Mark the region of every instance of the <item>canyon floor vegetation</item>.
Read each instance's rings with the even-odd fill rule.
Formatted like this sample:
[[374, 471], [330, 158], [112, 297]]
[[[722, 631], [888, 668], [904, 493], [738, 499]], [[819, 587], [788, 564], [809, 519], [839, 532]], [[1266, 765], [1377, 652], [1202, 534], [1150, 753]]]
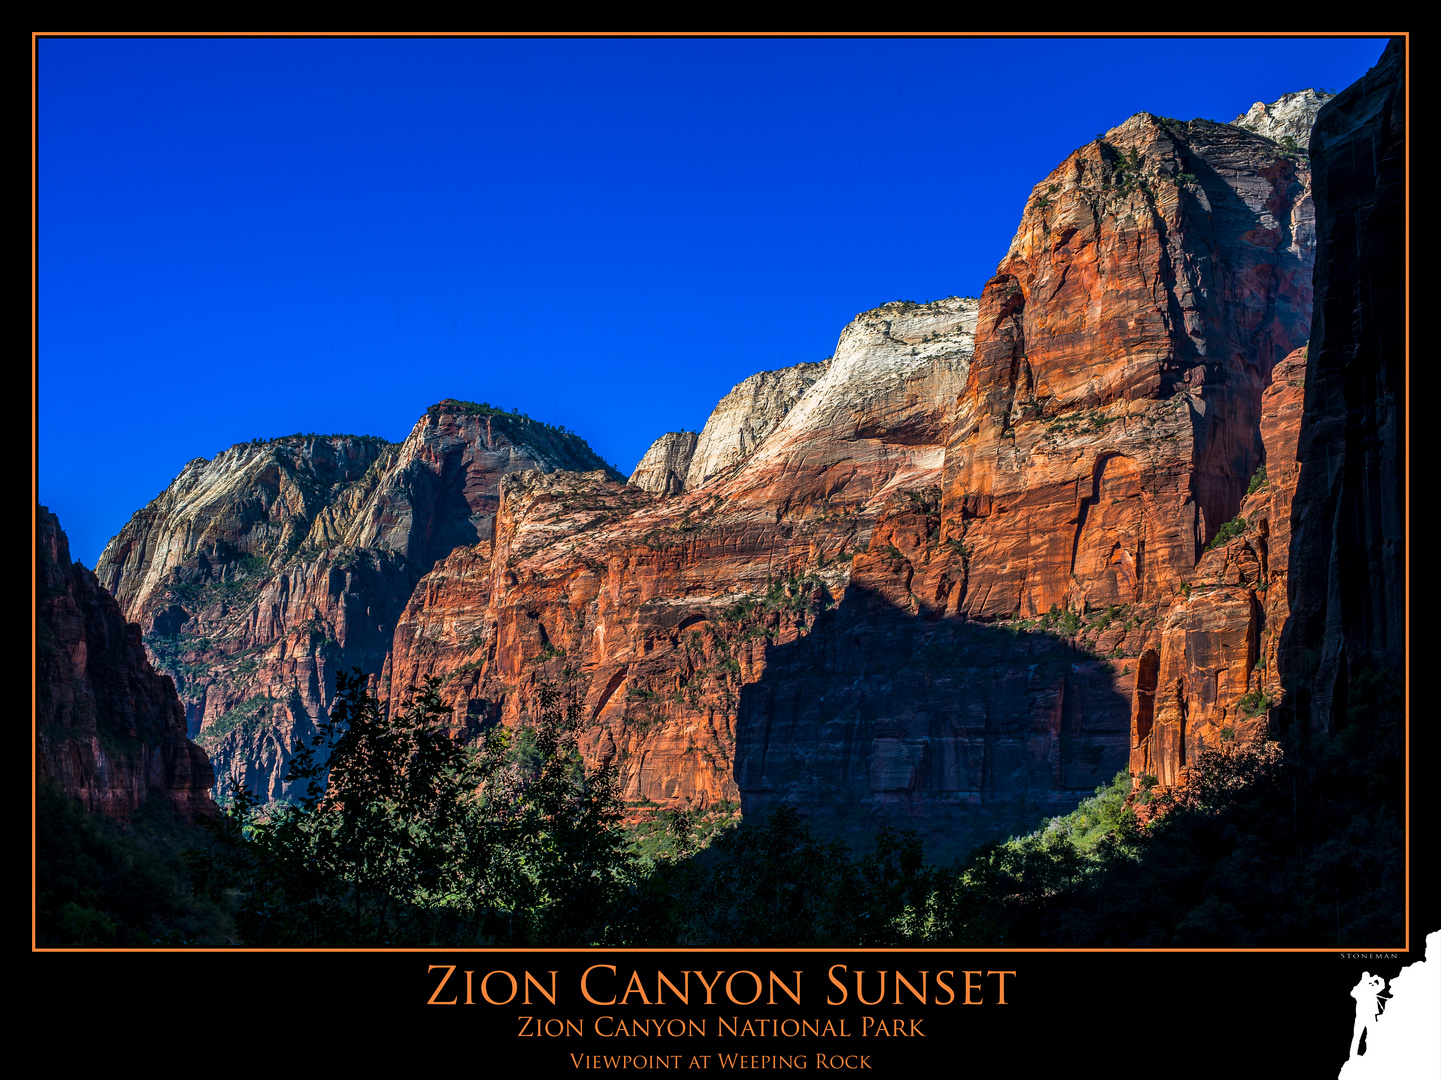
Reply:
[[1164, 794], [1121, 773], [1075, 809], [1029, 834], [984, 846], [949, 866], [929, 865], [917, 836], [881, 827], [864, 853], [818, 835], [792, 807], [739, 821], [732, 806], [713, 812], [660, 811], [636, 828], [610, 770], [585, 771], [562, 691], [544, 687], [532, 723], [513, 732], [497, 726], [473, 749], [451, 738], [435, 687], [425, 687], [392, 719], [358, 676], [340, 676], [336, 709], [312, 745], [297, 746], [290, 777], [306, 790], [295, 802], [263, 806], [242, 788], [205, 830], [148, 810], [121, 829], [42, 784], [38, 854], [40, 944], [68, 946], [392, 946], [433, 944], [515, 946], [1319, 946], [1400, 940], [1404, 872], [1399, 739], [1394, 687], [1376, 678], [1354, 700], [1355, 717], [1331, 738], [1229, 744], [1198, 757], [1186, 788]]

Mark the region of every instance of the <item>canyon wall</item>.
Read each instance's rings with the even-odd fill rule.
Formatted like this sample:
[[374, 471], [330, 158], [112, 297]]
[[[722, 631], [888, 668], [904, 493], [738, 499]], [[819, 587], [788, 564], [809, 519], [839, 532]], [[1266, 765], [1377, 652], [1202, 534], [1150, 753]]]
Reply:
[[1158, 625], [1158, 634], [1139, 658], [1133, 698], [1130, 769], [1135, 778], [1153, 777], [1162, 789], [1184, 785], [1188, 765], [1204, 747], [1221, 748], [1270, 734], [1269, 713], [1285, 696], [1278, 663], [1279, 642], [1290, 613], [1288, 597], [1292, 508], [1298, 473], [1297, 450], [1303, 409], [1307, 349], [1300, 348], [1274, 367], [1271, 384], [1263, 394], [1260, 430], [1265, 450], [1265, 467], [1243, 499], [1238, 514], [1214, 540]]
[[1402, 708], [1405, 638], [1403, 417], [1404, 359], [1403, 98], [1401, 45], [1393, 43], [1374, 69], [1339, 96], [1289, 95], [1270, 109], [1258, 106], [1238, 122], [1261, 132], [1283, 124], [1276, 137], [1304, 143], [1309, 133], [1317, 224], [1314, 319], [1310, 344], [1277, 364], [1263, 399], [1264, 479], [1199, 564], [1160, 627], [1160, 642], [1142, 656], [1134, 698], [1131, 771], [1167, 787], [1185, 783], [1187, 767], [1203, 747], [1219, 748], [1257, 734], [1327, 734], [1353, 721], [1374, 724]]
[[812, 634], [824, 612], [841, 598], [879, 518], [938, 483], [946, 418], [969, 368], [976, 301], [954, 298], [925, 305], [896, 303], [860, 315], [842, 334], [833, 359], [752, 452], [701, 487], [661, 501], [596, 474], [522, 474], [506, 478], [493, 548], [461, 551], [421, 582], [406, 618], [410, 639], [398, 630], [390, 685], [395, 689], [437, 675], [459, 723], [520, 722], [544, 680], [564, 687], [583, 723], [582, 749], [591, 762], [617, 762], [626, 796], [636, 803], [707, 806], [747, 799], [737, 763], [756, 736], [742, 690], [765, 677], [772, 654]]
[[1406, 235], [1405, 58], [1402, 41], [1394, 38], [1374, 68], [1324, 107], [1309, 143], [1315, 169], [1318, 224], [1315, 321], [1308, 362], [1291, 551], [1290, 622], [1281, 646], [1281, 670], [1292, 696], [1285, 716], [1304, 732], [1328, 734], [1359, 718], [1373, 723], [1382, 712], [1397, 717], [1403, 706], [1407, 622], [1405, 429], [1406, 353]]
[[215, 778], [205, 751], [186, 738], [185, 715], [171, 679], [154, 671], [141, 642], [140, 627], [125, 620], [117, 603], [98, 583], [93, 573], [71, 560], [67, 539], [55, 516], [41, 506], [37, 510], [35, 723], [38, 772], [94, 811], [123, 819], [153, 797], [161, 797], [189, 819], [216, 810], [209, 793]]
[[393, 709], [423, 680], [436, 678], [458, 731], [524, 723], [545, 684], [557, 686], [577, 719], [588, 764], [613, 763], [634, 808], [799, 805], [821, 832], [859, 839], [883, 821], [921, 831], [934, 858], [1040, 823], [1128, 767], [1174, 785], [1198, 747], [1245, 736], [1279, 700], [1277, 636], [1298, 585], [1287, 558], [1302, 390], [1316, 231], [1307, 156], [1293, 134], [1319, 103], [1309, 92], [1246, 114], [1244, 127], [1139, 114], [1071, 154], [1033, 190], [1012, 245], [980, 298], [891, 303], [856, 316], [828, 361], [753, 375], [720, 401], [701, 434], [662, 435], [626, 484], [568, 434], [481, 406], [446, 401], [431, 409], [402, 446], [348, 437], [277, 439], [194, 463], [106, 549], [99, 572], [180, 684], [194, 730], [228, 775], [278, 798], [289, 744], [327, 714], [335, 665], [361, 665]]
[[129, 618], [147, 629], [145, 640], [158, 668], [175, 677], [190, 733], [213, 757], [223, 792], [238, 781], [268, 798], [281, 797], [293, 741], [310, 736], [333, 702], [336, 669], [359, 667], [378, 683], [391, 649], [395, 626], [421, 576], [456, 547], [490, 541], [503, 475], [516, 471], [606, 467], [581, 439], [559, 429], [473, 403], [446, 401], [430, 408], [400, 446], [370, 437], [305, 435], [238, 445], [209, 460], [193, 460], [161, 495], [133, 518], [102, 552], [96, 574]]
[[1302, 344], [1309, 334], [1314, 225], [1305, 162], [1262, 137], [1209, 121], [1182, 122], [1140, 114], [1069, 156], [1033, 193], [1009, 253], [982, 295], [974, 367], [947, 442], [942, 533], [972, 553], [955, 610], [981, 620], [1117, 605], [1131, 606], [1149, 624], [1166, 608], [1216, 530], [1236, 515], [1243, 493], [1264, 455], [1259, 432], [1261, 395], [1276, 361]]
[[955, 402], [969, 384], [978, 303], [953, 299], [924, 305], [897, 302], [861, 315], [843, 333], [830, 366], [750, 455], [699, 489], [661, 500], [598, 475], [520, 474], [506, 478], [493, 544], [458, 550], [420, 583], [397, 632], [389, 680], [393, 705], [404, 688], [437, 676], [458, 728], [522, 723], [543, 681], [563, 688], [582, 724], [582, 750], [592, 763], [615, 762], [632, 804], [707, 807], [735, 803], [751, 814], [783, 801], [800, 805], [820, 831], [860, 838], [883, 820], [921, 831], [935, 857], [963, 853], [971, 844], [1072, 805], [1127, 764], [1131, 676], [1144, 628], [1127, 611], [1102, 608], [1065, 620], [974, 620], [956, 616], [967, 558], [941, 537], [940, 482]]

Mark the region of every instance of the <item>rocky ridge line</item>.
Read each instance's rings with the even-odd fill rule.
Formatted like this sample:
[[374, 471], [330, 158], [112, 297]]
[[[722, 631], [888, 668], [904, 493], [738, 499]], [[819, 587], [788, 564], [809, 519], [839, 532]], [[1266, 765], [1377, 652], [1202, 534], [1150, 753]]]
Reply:
[[721, 399], [708, 418], [694, 447], [684, 483], [684, 490], [694, 490], [751, 455], [784, 418], [792, 407], [825, 372], [830, 359], [819, 363], [805, 363], [752, 375], [738, 384]]
[[291, 746], [329, 714], [337, 668], [361, 667], [378, 684], [392, 647], [395, 625], [422, 574], [457, 547], [490, 541], [502, 475], [516, 471], [606, 467], [584, 442], [568, 432], [481, 404], [447, 400], [429, 408], [402, 445], [357, 436], [297, 436], [236, 446], [210, 460], [196, 459], [107, 545], [96, 570], [102, 585], [119, 600], [127, 617], [147, 628], [146, 643], [158, 667], [175, 676], [190, 732], [212, 755], [224, 789], [238, 780], [269, 799], [282, 796]]
[[1232, 124], [1278, 142], [1286, 143], [1301, 152], [1306, 152], [1311, 132], [1322, 107], [1337, 95], [1329, 92], [1309, 88], [1304, 90], [1286, 94], [1272, 103], [1257, 102], [1245, 113], [1233, 120]]

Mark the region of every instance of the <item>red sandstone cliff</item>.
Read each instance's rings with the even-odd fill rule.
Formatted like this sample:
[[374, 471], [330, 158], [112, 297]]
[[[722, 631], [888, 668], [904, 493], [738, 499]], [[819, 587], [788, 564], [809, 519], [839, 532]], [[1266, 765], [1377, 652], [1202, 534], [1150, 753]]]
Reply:
[[1313, 221], [1304, 162], [1263, 137], [1208, 121], [1181, 122], [1140, 114], [1070, 156], [1035, 189], [1009, 253], [982, 296], [975, 361], [947, 443], [942, 532], [971, 551], [970, 570], [955, 609], [980, 620], [1040, 614], [1055, 604], [1074, 611], [1116, 604], [1134, 605], [1148, 622], [1165, 608], [1220, 525], [1234, 517], [1249, 479], [1261, 461], [1260, 400], [1275, 362], [1307, 340], [1310, 316]]
[[1265, 474], [1255, 477], [1256, 490], [1245, 497], [1224, 538], [1206, 552], [1159, 626], [1158, 640], [1140, 656], [1134, 694], [1130, 767], [1134, 777], [1154, 776], [1163, 788], [1184, 783], [1186, 766], [1204, 746], [1216, 748], [1268, 733], [1269, 710], [1284, 696], [1276, 659], [1280, 637], [1290, 612], [1287, 597], [1292, 504], [1299, 470], [1296, 457], [1304, 398], [1306, 350], [1301, 348], [1274, 366], [1272, 383], [1263, 394], [1260, 430], [1265, 449]]
[[[926, 305], [893, 304], [862, 315], [843, 332], [833, 361], [753, 453], [699, 489], [661, 501], [596, 476], [526, 474], [507, 478], [492, 551], [459, 552], [422, 582], [396, 638], [391, 694], [431, 673], [449, 675], [444, 693], [458, 715], [518, 721], [541, 678], [566, 683], [588, 725], [581, 748], [594, 761], [618, 756], [627, 795], [634, 800], [703, 805], [736, 798], [743, 688], [763, 678], [771, 655], [811, 633], [817, 616], [844, 593], [854, 559], [888, 506], [938, 482], [947, 412], [964, 383], [971, 347], [975, 301], [954, 299]], [[447, 672], [433, 658], [448, 655], [456, 665]]]
[[125, 621], [117, 603], [100, 587], [91, 571], [71, 561], [66, 537], [55, 516], [42, 506], [37, 512], [36, 697], [37, 770], [91, 810], [122, 818], [158, 795], [190, 819], [216, 809], [209, 793], [215, 777], [205, 752], [186, 738], [184, 713], [171, 679], [154, 671], [141, 644], [139, 626]]
[[[1277, 363], [1264, 396], [1260, 432], [1265, 445], [1266, 484], [1242, 500], [1237, 517], [1201, 559], [1141, 660], [1133, 704], [1131, 771], [1168, 787], [1184, 784], [1199, 751], [1260, 734], [1284, 736], [1306, 766], [1301, 783], [1334, 783], [1326, 803], [1346, 807], [1345, 774], [1365, 775], [1364, 809], [1348, 827], [1368, 836], [1374, 858], [1401, 863], [1400, 834], [1368, 829], [1370, 815], [1394, 812], [1405, 773], [1405, 709], [1407, 627], [1404, 397], [1406, 384], [1404, 58], [1398, 39], [1365, 76], [1321, 107], [1309, 132], [1316, 214], [1315, 307], [1310, 344]], [[1325, 814], [1292, 791], [1292, 830], [1304, 837]], [[1315, 838], [1330, 844], [1330, 830]]]
[[[1073, 155], [1036, 189], [1009, 254], [979, 302], [886, 306], [848, 326], [831, 365], [748, 457], [696, 491], [629, 509], [603, 480], [559, 476], [508, 479], [492, 551], [473, 549], [423, 582], [405, 617], [415, 645], [397, 635], [391, 690], [439, 673], [459, 723], [518, 722], [539, 679], [567, 684], [588, 726], [581, 747], [591, 761], [618, 759], [630, 799], [693, 806], [738, 797], [748, 813], [782, 800], [805, 806], [819, 826], [842, 832], [883, 819], [918, 828], [943, 852], [1066, 807], [1131, 761], [1136, 679], [1156, 678], [1164, 630], [1187, 627], [1182, 601], [1204, 545], [1234, 516], [1265, 451], [1261, 429], [1263, 397], [1276, 363], [1307, 337], [1312, 224], [1304, 157], [1244, 130], [1202, 121], [1183, 123], [1139, 115]], [[1216, 584], [1258, 585], [1233, 566], [1216, 568]], [[1227, 622], [1218, 597], [1190, 634]], [[1149, 742], [1158, 747], [1172, 729], [1164, 712]]]

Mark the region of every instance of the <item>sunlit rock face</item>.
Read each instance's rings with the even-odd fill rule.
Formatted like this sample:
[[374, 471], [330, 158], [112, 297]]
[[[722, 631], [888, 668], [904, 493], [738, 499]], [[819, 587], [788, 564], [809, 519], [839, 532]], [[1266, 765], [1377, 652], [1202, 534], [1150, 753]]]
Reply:
[[1271, 141], [1234, 127], [1202, 121], [1182, 122], [1140, 114], [1069, 156], [1034, 192], [1010, 250], [982, 297], [972, 373], [948, 436], [944, 486], [944, 534], [970, 551], [970, 573], [954, 607], [972, 618], [1031, 617], [1055, 605], [1078, 612], [1110, 605], [1132, 605], [1150, 622], [1166, 608], [1218, 527], [1233, 517], [1264, 452], [1259, 431], [1261, 396], [1276, 362], [1307, 340], [1314, 228], [1305, 163]]
[[783, 419], [810, 386], [826, 372], [829, 361], [818, 363], [804, 363], [773, 371], [756, 373], [734, 387], [715, 407], [698, 437], [684, 480], [684, 488], [693, 490], [750, 456]]
[[629, 483], [649, 492], [668, 495], [677, 494], [684, 490], [687, 473], [695, 451], [698, 437], [695, 432], [668, 432], [657, 439], [643, 456], [628, 480]]
[[1306, 151], [1313, 126], [1322, 107], [1336, 96], [1331, 93], [1310, 88], [1286, 94], [1272, 103], [1257, 102], [1245, 113], [1235, 119], [1232, 124], [1278, 142], [1288, 141], [1301, 151]]
[[130, 620], [140, 623], [155, 666], [174, 677], [185, 711], [188, 731], [214, 760], [222, 794], [239, 783], [269, 799], [284, 797], [291, 749], [298, 739], [309, 738], [334, 701], [335, 671], [354, 667], [379, 678], [389, 654], [397, 621], [422, 574], [454, 549], [490, 540], [502, 476], [515, 471], [606, 467], [582, 440], [557, 428], [467, 402], [444, 401], [428, 410], [402, 445], [371, 437], [302, 435], [237, 445], [209, 460], [196, 459], [109, 543], [99, 561], [97, 576]]
[[1130, 768], [1136, 777], [1153, 776], [1163, 788], [1184, 784], [1187, 767], [1205, 747], [1221, 749], [1268, 733], [1270, 713], [1285, 697], [1278, 666], [1278, 646], [1289, 615], [1288, 588], [1292, 509], [1298, 474], [1297, 451], [1305, 393], [1306, 352], [1303, 347], [1276, 364], [1271, 384], [1263, 394], [1260, 430], [1265, 450], [1265, 474], [1254, 477], [1255, 490], [1246, 495], [1226, 535], [1203, 554], [1185, 587], [1158, 624], [1159, 641], [1141, 655], [1134, 695]]

